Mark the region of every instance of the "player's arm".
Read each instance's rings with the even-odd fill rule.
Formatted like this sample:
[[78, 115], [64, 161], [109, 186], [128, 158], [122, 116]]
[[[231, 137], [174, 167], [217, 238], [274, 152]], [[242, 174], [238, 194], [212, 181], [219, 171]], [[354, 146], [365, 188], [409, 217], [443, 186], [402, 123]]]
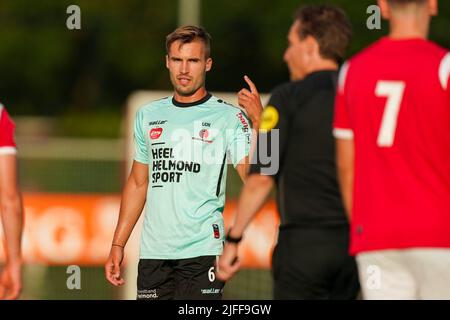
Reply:
[[130, 175], [125, 185], [122, 195], [119, 217], [114, 236], [109, 258], [105, 266], [105, 274], [108, 281], [112, 284], [116, 286], [124, 284], [123, 278], [121, 277], [120, 268], [123, 258], [124, 248], [131, 234], [133, 229], [139, 218], [145, 204], [148, 184], [148, 165], [134, 160]]
[[236, 169], [240, 177], [244, 182], [246, 181], [249, 168], [249, 158], [247, 155], [236, 167]]
[[[248, 76], [244, 76], [244, 79], [247, 83], [249, 85], [250, 91], [244, 88], [238, 92], [238, 104], [245, 109], [248, 116], [252, 123], [252, 130], [250, 150], [249, 154], [253, 156], [256, 145], [260, 122], [261, 116], [263, 109], [259, 93], [255, 85]], [[245, 182], [248, 175], [251, 159], [248, 155], [235, 167], [242, 180]]]
[[4, 231], [6, 247], [5, 249], [6, 259], [5, 266], [0, 279], [0, 299], [14, 299], [18, 298], [22, 287], [21, 274], [22, 259], [21, 258], [21, 240], [23, 225], [23, 216], [21, 195], [18, 184], [17, 173], [17, 160], [14, 154], [0, 155], [0, 190], [1, 218]]
[[340, 188], [343, 205], [349, 221], [351, 220], [354, 177], [354, 134], [347, 101], [346, 83], [349, 75], [350, 62], [345, 62], [341, 68], [339, 74], [339, 78], [335, 101], [333, 128], [333, 134], [336, 139], [336, 157], [337, 177]]
[[352, 204], [352, 200], [354, 177], [354, 143], [353, 139], [336, 139], [336, 156], [337, 170], [338, 180], [345, 209], [349, 221], [351, 220]]
[[243, 88], [238, 93], [238, 104], [245, 109], [248, 116], [252, 123], [252, 128], [258, 132], [260, 122], [263, 109], [259, 93], [255, 85], [248, 76], [244, 76], [244, 79], [249, 86], [250, 90]]
[[[251, 174], [247, 179], [238, 201], [237, 212], [234, 225], [230, 230], [228, 234], [229, 237], [236, 239], [242, 238], [243, 233], [254, 216], [261, 208], [265, 202], [273, 186], [274, 181], [272, 176], [257, 174]], [[223, 253], [220, 258], [216, 272], [217, 276], [220, 280], [225, 281], [231, 278], [236, 273], [239, 268], [239, 262], [236, 260], [237, 256], [238, 244], [228, 241], [226, 241]]]

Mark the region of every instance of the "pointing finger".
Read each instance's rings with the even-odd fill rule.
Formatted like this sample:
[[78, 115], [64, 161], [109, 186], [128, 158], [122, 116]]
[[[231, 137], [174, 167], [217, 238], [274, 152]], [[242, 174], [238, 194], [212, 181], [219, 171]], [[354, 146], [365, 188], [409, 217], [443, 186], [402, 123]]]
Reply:
[[244, 79], [247, 83], [249, 85], [250, 89], [253, 94], [258, 94], [258, 91], [255, 85], [247, 75], [246, 76], [245, 74]]

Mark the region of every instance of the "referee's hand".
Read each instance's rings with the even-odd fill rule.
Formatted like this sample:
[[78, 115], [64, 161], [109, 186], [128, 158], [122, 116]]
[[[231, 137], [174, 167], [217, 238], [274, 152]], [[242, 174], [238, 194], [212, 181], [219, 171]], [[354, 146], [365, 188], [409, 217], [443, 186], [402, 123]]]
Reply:
[[237, 258], [237, 254], [238, 244], [226, 242], [223, 253], [220, 257], [218, 263], [216, 267], [216, 277], [222, 281], [226, 281], [233, 277], [234, 274], [238, 271], [240, 267], [240, 263]]
[[105, 274], [106, 278], [112, 285], [117, 286], [122, 286], [125, 282], [121, 274], [121, 269], [120, 269], [124, 254], [124, 248], [116, 246], [112, 246], [109, 257], [105, 265]]
[[244, 79], [249, 86], [250, 90], [243, 88], [238, 93], [238, 104], [246, 110], [248, 116], [252, 122], [254, 128], [259, 126], [260, 121], [263, 108], [259, 94], [259, 93], [255, 85], [248, 76], [244, 76]]

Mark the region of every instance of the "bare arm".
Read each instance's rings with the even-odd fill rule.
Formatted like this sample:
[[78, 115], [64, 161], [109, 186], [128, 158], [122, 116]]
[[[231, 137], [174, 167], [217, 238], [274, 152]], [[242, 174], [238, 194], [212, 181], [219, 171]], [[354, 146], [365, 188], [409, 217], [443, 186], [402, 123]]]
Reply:
[[236, 169], [240, 177], [244, 183], [246, 182], [250, 168], [251, 161], [254, 154], [254, 151], [256, 147], [258, 136], [259, 127], [259, 123], [254, 123], [253, 127], [252, 128], [252, 134], [250, 151], [249, 152], [250, 156], [245, 157], [236, 167]]
[[[258, 174], [251, 174], [248, 178], [246, 183], [241, 193], [238, 204], [235, 222], [230, 231], [229, 235], [234, 238], [240, 238], [254, 216], [260, 209], [264, 203], [273, 186], [274, 182], [272, 177]], [[239, 263], [234, 263], [237, 256], [237, 244], [227, 242], [225, 245], [224, 252], [220, 258], [217, 270], [217, 275], [219, 279], [225, 281], [232, 277], [235, 272], [239, 269]]]
[[140, 216], [145, 204], [148, 184], [148, 165], [134, 161], [130, 175], [123, 190], [119, 217], [115, 232], [109, 257], [105, 265], [105, 274], [108, 281], [115, 286], [123, 285], [125, 283], [120, 274], [120, 268], [124, 254], [124, 248], [132, 232], [132, 231]]
[[247, 182], [242, 191], [238, 202], [236, 219], [232, 228], [230, 235], [234, 237], [240, 237], [254, 216], [262, 207], [273, 186], [274, 182], [273, 178], [269, 176], [257, 174], [251, 174], [247, 180]]
[[252, 135], [250, 151], [250, 156], [245, 158], [238, 164], [236, 168], [242, 180], [245, 182], [249, 171], [249, 167], [256, 147], [260, 124], [261, 116], [263, 109], [260, 97], [258, 91], [256, 87], [249, 77], [245, 76], [244, 78], [250, 88], [250, 92], [246, 89], [242, 89], [238, 94], [238, 101], [239, 105], [245, 109], [249, 117], [252, 122]]
[[336, 139], [336, 158], [338, 178], [339, 183], [344, 205], [349, 221], [351, 221], [352, 204], [353, 194], [354, 172], [354, 141], [349, 139]]
[[22, 282], [21, 269], [22, 265], [21, 252], [21, 241], [23, 226], [23, 219], [22, 200], [18, 184], [17, 171], [17, 160], [15, 155], [2, 155], [0, 158], [0, 192], [1, 218], [5, 235], [6, 251], [6, 264], [0, 276], [0, 299], [15, 299], [19, 297], [22, 287]]
[[15, 155], [5, 155], [0, 157], [0, 192], [1, 214], [6, 242], [6, 253], [7, 261], [13, 263], [20, 263], [21, 259], [21, 240], [23, 224], [23, 216], [21, 195], [19, 190], [17, 174], [17, 161]]
[[145, 204], [148, 184], [148, 165], [134, 161], [130, 175], [125, 185], [122, 195], [121, 205], [119, 215], [119, 219], [116, 228], [113, 240], [113, 244], [117, 244], [124, 247], [126, 244], [131, 234], [133, 229], [141, 214]]
[[245, 183], [246, 181], [250, 166], [249, 161], [249, 156], [247, 156], [236, 166], [236, 170], [238, 173], [243, 182]]

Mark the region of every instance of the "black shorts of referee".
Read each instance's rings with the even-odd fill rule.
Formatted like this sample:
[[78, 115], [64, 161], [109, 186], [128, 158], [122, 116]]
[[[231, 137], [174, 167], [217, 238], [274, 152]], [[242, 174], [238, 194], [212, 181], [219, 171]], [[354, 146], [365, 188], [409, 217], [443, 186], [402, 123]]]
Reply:
[[349, 234], [348, 225], [341, 226], [280, 228], [278, 241], [273, 254], [272, 268], [274, 283], [274, 299], [291, 300], [319, 300], [324, 299], [351, 300], [357, 298], [359, 291], [359, 284], [357, 266], [354, 258], [348, 254], [349, 242]]

